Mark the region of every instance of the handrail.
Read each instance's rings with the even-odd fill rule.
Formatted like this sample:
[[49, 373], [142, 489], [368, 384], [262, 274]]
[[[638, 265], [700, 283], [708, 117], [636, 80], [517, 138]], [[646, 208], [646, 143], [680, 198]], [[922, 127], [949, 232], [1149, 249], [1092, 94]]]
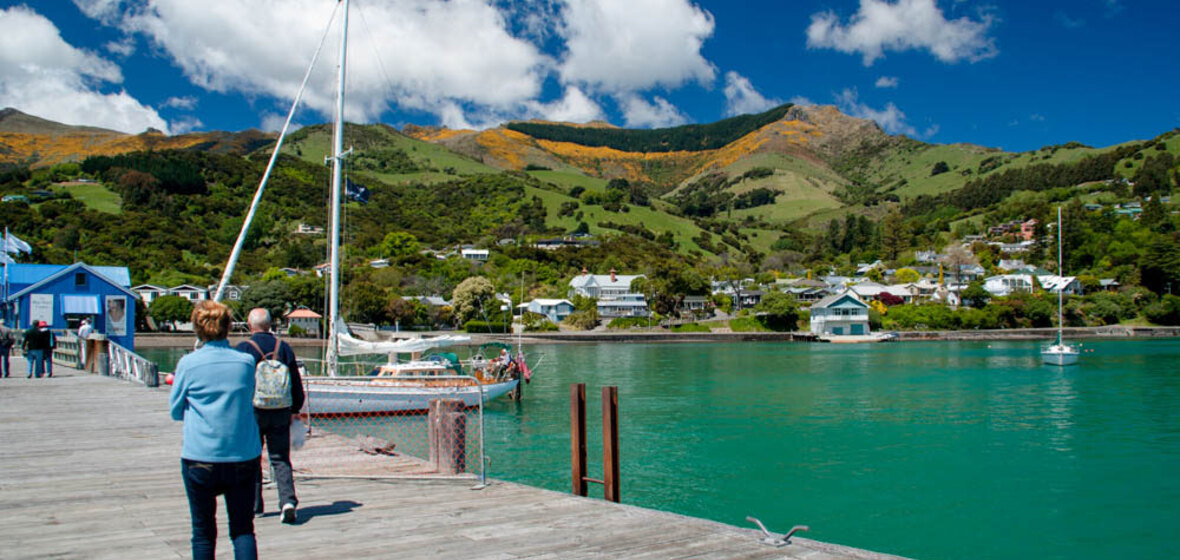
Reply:
[[82, 341], [73, 333], [69, 331], [65, 331], [62, 335], [56, 338], [56, 346], [52, 351], [52, 358], [54, 362], [71, 368], [82, 369]]
[[108, 375], [139, 383], [149, 387], [156, 387], [159, 383], [159, 372], [157, 364], [114, 342], [109, 340], [109, 351], [108, 358], [109, 366]]

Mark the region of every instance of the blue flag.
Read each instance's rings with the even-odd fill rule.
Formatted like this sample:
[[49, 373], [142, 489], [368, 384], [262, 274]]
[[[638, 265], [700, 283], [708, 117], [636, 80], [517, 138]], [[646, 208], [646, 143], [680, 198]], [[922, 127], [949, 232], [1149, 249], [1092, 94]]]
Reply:
[[350, 179], [346, 178], [346, 198], [362, 203], [368, 203], [370, 196], [370, 191], [364, 186], [354, 182]]

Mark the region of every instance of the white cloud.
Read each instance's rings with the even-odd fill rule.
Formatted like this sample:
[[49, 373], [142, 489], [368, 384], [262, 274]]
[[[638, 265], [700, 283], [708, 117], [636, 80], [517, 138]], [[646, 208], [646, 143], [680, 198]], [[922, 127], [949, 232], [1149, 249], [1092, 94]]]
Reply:
[[184, 134], [201, 128], [204, 126], [202, 121], [198, 118], [190, 116], [187, 116], [170, 122], [170, 129], [173, 134]]
[[1034, 113], [1029, 116], [1029, 120], [1031, 121], [1038, 122], [1043, 122], [1047, 119], [1046, 118], [1045, 116], [1040, 114]]
[[727, 101], [725, 114], [729, 116], [763, 112], [782, 103], [779, 99], [769, 99], [760, 94], [747, 78], [735, 72], [731, 71], [725, 74], [726, 83], [724, 93]]
[[1054, 12], [1054, 20], [1060, 25], [1068, 29], [1077, 29], [1085, 26], [1086, 23], [1084, 19], [1080, 18], [1074, 18], [1061, 11]]
[[888, 50], [899, 51], [922, 49], [927, 50], [942, 62], [952, 63], [964, 60], [974, 62], [996, 56], [998, 52], [993, 39], [987, 35], [994, 18], [985, 14], [977, 21], [965, 17], [953, 20], [946, 19], [934, 0], [861, 0], [859, 11], [843, 26], [837, 13], [830, 11], [813, 14], [811, 23], [806, 31], [808, 48], [829, 48], [849, 54], [860, 53], [865, 66], [870, 66]]
[[937, 124], [932, 124], [926, 128], [922, 134], [922, 138], [927, 139], [932, 137], [937, 134], [940, 130], [940, 126]]
[[626, 127], [647, 128], [655, 128], [675, 126], [686, 123], [689, 119], [672, 104], [662, 97], [655, 97], [651, 103], [636, 94], [629, 94], [618, 97], [617, 100], [624, 115]]
[[913, 126], [907, 123], [905, 114], [894, 104], [890, 102], [882, 109], [875, 109], [859, 101], [857, 89], [845, 89], [836, 95], [837, 105], [842, 112], [854, 117], [873, 120], [889, 134], [903, 134], [916, 137], [917, 133]]
[[566, 43], [566, 51], [560, 63], [560, 74], [565, 83], [585, 84], [590, 90], [617, 93], [641, 91], [655, 87], [674, 88], [692, 80], [708, 86], [715, 79], [716, 68], [700, 54], [703, 42], [713, 34], [714, 22], [712, 15], [686, 0], [565, 0], [563, 23], [559, 33]]
[[880, 88], [897, 88], [899, 85], [899, 79], [896, 77], [882, 76], [877, 79], [875, 83], [875, 87]]
[[170, 97], [161, 104], [161, 108], [172, 108], [186, 110], [192, 110], [197, 106], [198, 100], [195, 96], [185, 96], [181, 97]]
[[122, 82], [122, 72], [117, 65], [90, 52], [76, 48], [64, 41], [57, 27], [48, 19], [27, 7], [19, 6], [0, 11], [0, 107], [10, 106], [40, 117], [68, 124], [95, 126], [136, 134], [150, 127], [167, 132], [169, 126], [153, 109], [145, 106], [124, 91], [104, 93], [98, 89], [104, 84], [118, 84]]
[[812, 100], [804, 96], [797, 95], [792, 97], [789, 101], [791, 104], [799, 106], [812, 106], [817, 105]]
[[124, 4], [123, 0], [72, 0], [77, 8], [89, 17], [103, 22], [109, 24], [115, 23], [120, 16]]
[[[347, 119], [370, 123], [393, 102], [403, 109], [428, 111], [453, 122], [456, 112], [517, 111], [523, 103], [539, 95], [542, 78], [553, 63], [532, 44], [509, 34], [504, 16], [487, 2], [461, 1], [406, 0], [401, 2], [355, 4], [350, 19]], [[293, 98], [335, 4], [314, 0], [287, 0], [281, 3], [265, 0], [155, 0], [139, 9], [125, 8], [120, 28], [145, 35], [177, 64], [192, 83], [211, 92], [235, 92], [275, 97], [288, 103]], [[330, 117], [334, 108], [334, 63], [339, 33], [333, 29], [304, 99], [306, 106]]]
[[542, 115], [546, 120], [562, 122], [569, 122], [582, 123], [605, 118], [604, 112], [600, 106], [580, 89], [573, 86], [568, 86], [562, 99], [546, 104], [536, 103], [532, 108], [532, 112]]
[[136, 43], [134, 37], [128, 36], [118, 41], [112, 41], [105, 43], [104, 48], [113, 54], [123, 57], [127, 57], [135, 53]]

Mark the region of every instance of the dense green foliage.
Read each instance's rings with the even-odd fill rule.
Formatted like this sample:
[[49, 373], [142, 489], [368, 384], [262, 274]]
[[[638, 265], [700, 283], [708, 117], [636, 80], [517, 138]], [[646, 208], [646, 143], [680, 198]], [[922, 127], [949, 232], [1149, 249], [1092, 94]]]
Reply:
[[759, 114], [737, 116], [708, 124], [696, 124], [660, 129], [631, 129], [584, 127], [566, 125], [519, 122], [508, 123], [507, 128], [541, 139], [562, 142], [569, 142], [591, 147], [606, 147], [629, 152], [661, 152], [707, 150], [720, 148], [762, 127], [781, 119], [790, 108], [792, 104], [785, 104]]

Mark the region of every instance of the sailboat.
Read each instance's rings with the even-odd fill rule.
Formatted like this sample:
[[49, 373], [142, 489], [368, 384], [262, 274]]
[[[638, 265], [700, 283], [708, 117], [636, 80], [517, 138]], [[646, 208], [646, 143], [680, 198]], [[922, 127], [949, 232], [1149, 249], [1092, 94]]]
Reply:
[[[467, 336], [446, 336], [375, 342], [360, 340], [349, 333], [340, 311], [340, 220], [343, 195], [343, 160], [350, 153], [343, 150], [343, 143], [349, 0], [339, 0], [337, 9], [342, 11], [341, 38], [337, 71], [337, 86], [333, 135], [329, 251], [328, 326], [323, 375], [305, 376], [308, 410], [312, 415], [365, 414], [385, 414], [428, 410], [431, 401], [439, 399], [460, 399], [466, 407], [476, 406], [512, 391], [519, 385], [519, 376], [503, 376], [503, 369], [486, 368], [464, 376], [461, 369], [439, 360], [421, 359], [422, 353], [428, 349], [470, 342]], [[326, 29], [287, 117], [214, 297], [219, 300], [232, 275], [253, 218], [299, 103], [328, 34]], [[369, 375], [341, 375], [341, 356], [372, 355], [389, 355], [388, 362], [373, 369]], [[410, 362], [397, 362], [398, 354], [411, 354]]]
[[[1064, 285], [1058, 285], [1058, 331], [1055, 343], [1041, 349], [1042, 360], [1045, 364], [1063, 366], [1076, 364], [1079, 360], [1080, 350], [1076, 345], [1068, 344], [1063, 341], [1063, 301]], [[1058, 252], [1058, 275], [1062, 274], [1062, 232], [1061, 209], [1058, 206], [1058, 214], [1057, 229], [1059, 245]]]

